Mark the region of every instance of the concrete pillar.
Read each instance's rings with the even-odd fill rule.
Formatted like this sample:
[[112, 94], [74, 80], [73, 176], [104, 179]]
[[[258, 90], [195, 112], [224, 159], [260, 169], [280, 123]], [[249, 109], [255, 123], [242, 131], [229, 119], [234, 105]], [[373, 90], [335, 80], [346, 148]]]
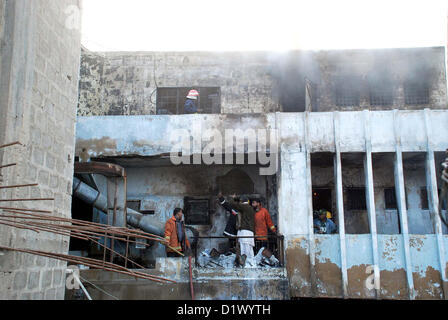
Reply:
[[340, 149], [339, 138], [339, 126], [340, 128], [339, 119], [339, 113], [335, 111], [333, 122], [334, 120], [334, 125], [335, 147], [336, 153], [334, 157], [334, 172], [335, 180], [336, 200], [338, 219], [341, 263], [342, 283], [342, 287], [343, 297], [346, 298], [348, 297], [348, 284], [347, 265], [346, 248], [345, 225], [343, 193], [342, 170]]
[[364, 171], [366, 190], [366, 196], [367, 210], [369, 218], [370, 231], [372, 246], [372, 251], [374, 272], [375, 294], [378, 300], [380, 297], [380, 275], [379, 264], [378, 243], [376, 217], [376, 213], [374, 197], [374, 183], [373, 178], [372, 155], [371, 139], [369, 111], [365, 109], [364, 114], [364, 122], [366, 149], [366, 153], [364, 157]]
[[397, 203], [400, 216], [400, 221], [403, 240], [405, 263], [407, 278], [409, 299], [414, 300], [415, 296], [413, 277], [412, 265], [410, 253], [409, 236], [408, 219], [407, 214], [406, 199], [404, 178], [401, 146], [400, 128], [398, 118], [398, 110], [394, 110], [394, 130], [396, 145], [396, 150], [394, 162], [394, 169], [395, 187]]
[[440, 265], [440, 269], [444, 299], [448, 301], [448, 293], [447, 266], [446, 254], [441, 220], [439, 214], [439, 204], [437, 180], [434, 155], [434, 151], [431, 140], [432, 130], [430, 123], [430, 112], [429, 108], [424, 110], [427, 142], [426, 170], [427, 192], [429, 199], [429, 208], [434, 225], [434, 229], [436, 233], [437, 243], [437, 251]]

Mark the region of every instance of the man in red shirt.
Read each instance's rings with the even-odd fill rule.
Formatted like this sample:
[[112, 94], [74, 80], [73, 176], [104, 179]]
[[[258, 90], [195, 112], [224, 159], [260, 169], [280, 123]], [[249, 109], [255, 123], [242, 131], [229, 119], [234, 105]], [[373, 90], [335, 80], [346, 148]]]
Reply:
[[256, 211], [255, 216], [255, 233], [256, 239], [255, 250], [256, 254], [262, 247], [267, 248], [268, 246], [268, 229], [274, 233], [278, 233], [273, 223], [269, 213], [267, 209], [262, 206], [260, 199], [254, 199], [250, 202]]
[[172, 248], [176, 250], [185, 254], [189, 254], [189, 250], [191, 247], [188, 239], [185, 233], [185, 227], [183, 219], [183, 212], [181, 208], [176, 208], [173, 213], [173, 216], [169, 219], [167, 221], [165, 225], [165, 238], [169, 246], [166, 247], [166, 251], [167, 257], [179, 257], [179, 254], [175, 252]]

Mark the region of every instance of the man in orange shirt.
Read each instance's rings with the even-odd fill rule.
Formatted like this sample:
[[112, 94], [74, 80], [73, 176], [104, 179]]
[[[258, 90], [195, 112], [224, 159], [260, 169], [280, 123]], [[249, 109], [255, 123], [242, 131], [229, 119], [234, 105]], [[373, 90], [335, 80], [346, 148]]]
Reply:
[[[186, 236], [185, 232], [185, 228], [183, 220], [183, 214], [182, 209], [176, 208], [173, 213], [173, 217], [168, 220], [165, 225], [165, 238], [168, 242], [169, 246], [185, 254], [189, 248], [190, 250], [190, 244]], [[180, 255], [171, 249], [167, 245], [166, 250], [167, 257], [179, 257]]]
[[262, 247], [267, 248], [268, 244], [268, 229], [274, 233], [278, 233], [273, 223], [269, 213], [267, 209], [262, 206], [260, 199], [254, 199], [250, 202], [256, 211], [255, 216], [255, 228], [256, 244], [255, 248], [256, 254]]

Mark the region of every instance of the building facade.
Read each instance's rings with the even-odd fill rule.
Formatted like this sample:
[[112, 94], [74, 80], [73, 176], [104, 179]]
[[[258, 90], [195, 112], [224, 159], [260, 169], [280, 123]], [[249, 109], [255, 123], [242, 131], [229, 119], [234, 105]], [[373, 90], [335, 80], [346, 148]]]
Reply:
[[[260, 195], [284, 238], [283, 249], [285, 264], [279, 271], [261, 270], [239, 271], [220, 270], [212, 272], [199, 268], [195, 272], [200, 297], [205, 299], [222, 298], [259, 298], [330, 297], [393, 299], [444, 299], [447, 291], [447, 230], [441, 223], [438, 213], [441, 164], [445, 156], [447, 130], [445, 53], [443, 48], [417, 48], [412, 49], [361, 50], [314, 52], [298, 52], [283, 55], [268, 53], [83, 53], [77, 128], [77, 155], [85, 148], [93, 160], [117, 163], [126, 168], [128, 175], [128, 199], [163, 223], [176, 207], [184, 207], [190, 197], [207, 200], [209, 205], [204, 222], [190, 224], [203, 236], [221, 236], [226, 220], [226, 213], [216, 202], [216, 194], [221, 190]], [[324, 208], [331, 212], [339, 233], [330, 235], [315, 234], [313, 227], [313, 211]], [[203, 113], [184, 114], [185, 93], [192, 88], [199, 89]], [[164, 257], [163, 248], [154, 248], [146, 259], [155, 259], [155, 272], [183, 267]], [[225, 250], [226, 243], [221, 239], [199, 244], [200, 251], [214, 248]], [[179, 152], [194, 163], [177, 165], [170, 160]], [[229, 145], [215, 137], [225, 137], [230, 131], [237, 142]], [[266, 145], [260, 132], [275, 132]], [[147, 292], [149, 286], [141, 285], [132, 294]], [[261, 172], [274, 162], [275, 170], [266, 175]], [[236, 290], [233, 282], [238, 278], [243, 284], [241, 290]], [[102, 285], [114, 287], [114, 283], [103, 279]], [[181, 280], [183, 271], [173, 273]], [[267, 163], [258, 152], [269, 156]], [[217, 156], [212, 161], [203, 154]], [[188, 136], [182, 149], [182, 136]], [[261, 282], [252, 281], [255, 273]], [[102, 276], [92, 273], [91, 280]], [[226, 293], [218, 294], [213, 286]]]

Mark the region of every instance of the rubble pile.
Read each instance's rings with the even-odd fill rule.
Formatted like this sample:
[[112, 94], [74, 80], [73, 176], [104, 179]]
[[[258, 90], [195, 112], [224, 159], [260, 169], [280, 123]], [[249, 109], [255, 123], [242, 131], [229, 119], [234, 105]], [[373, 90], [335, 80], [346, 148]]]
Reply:
[[[235, 267], [236, 254], [232, 253], [220, 254], [216, 249], [212, 249], [210, 252], [204, 251], [197, 257], [197, 262], [200, 267], [207, 268], [221, 268], [230, 269]], [[255, 257], [252, 259], [247, 258], [244, 268], [271, 268], [279, 266], [279, 260], [268, 250], [261, 248]]]

